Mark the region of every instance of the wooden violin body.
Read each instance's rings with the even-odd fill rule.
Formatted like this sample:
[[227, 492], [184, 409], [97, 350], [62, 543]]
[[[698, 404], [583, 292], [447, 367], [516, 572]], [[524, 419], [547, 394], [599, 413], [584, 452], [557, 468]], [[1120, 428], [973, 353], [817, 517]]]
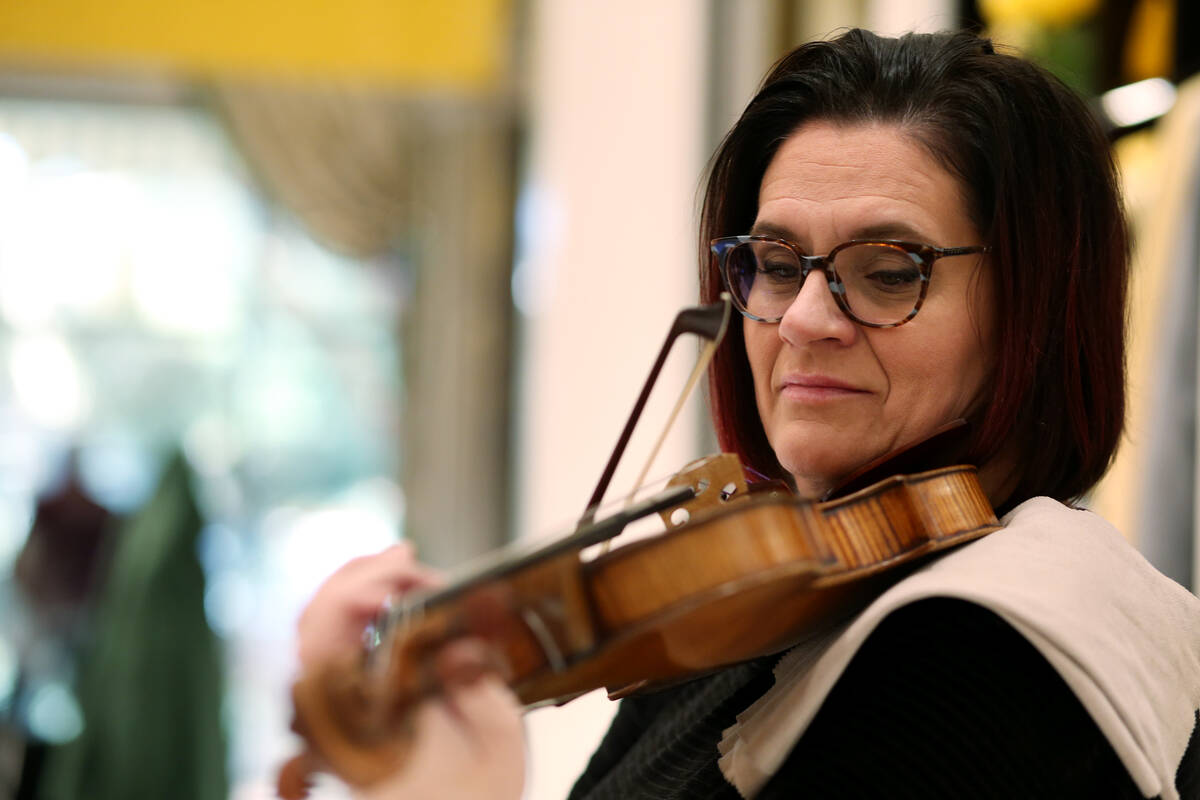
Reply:
[[[426, 598], [411, 598], [374, 646], [302, 677], [293, 690], [298, 729], [310, 748], [281, 776], [281, 795], [298, 796], [303, 776], [313, 768], [330, 769], [354, 785], [369, 785], [401, 768], [408, 748], [408, 718], [414, 704], [437, 689], [429, 663], [446, 642], [468, 634], [489, 640], [499, 657], [501, 670], [523, 704], [563, 700], [600, 687], [620, 692], [650, 683], [678, 680], [788, 647], [816, 628], [861, 606], [923, 556], [977, 538], [1000, 527], [972, 467], [958, 466], [890, 478], [831, 502], [800, 502], [779, 493], [756, 497], [747, 491], [740, 467], [706, 462], [677, 480], [706, 490], [684, 507], [687, 523], [588, 560], [582, 547], [563, 547]], [[662, 512], [669, 526], [679, 511]]]

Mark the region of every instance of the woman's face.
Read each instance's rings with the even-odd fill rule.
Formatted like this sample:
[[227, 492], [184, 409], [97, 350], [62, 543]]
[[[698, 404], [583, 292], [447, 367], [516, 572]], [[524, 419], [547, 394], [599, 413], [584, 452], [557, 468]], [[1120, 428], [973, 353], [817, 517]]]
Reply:
[[[782, 466], [794, 476], [801, 497], [816, 498], [861, 466], [900, 447], [919, 441], [947, 422], [967, 415], [979, 405], [995, 352], [993, 299], [986, 255], [962, 255], [936, 260], [924, 304], [914, 319], [894, 329], [875, 329], [857, 325], [840, 311], [820, 270], [810, 273], [794, 302], [777, 325], [743, 320], [744, 341], [753, 376], [758, 411], [767, 436]], [[841, 125], [813, 121], [802, 126], [782, 144], [764, 174], [753, 233], [783, 237], [799, 245], [804, 253], [824, 255], [840, 243], [859, 238], [898, 239], [946, 248], [984, 244], [968, 216], [963, 187], [914, 141], [890, 125]]]

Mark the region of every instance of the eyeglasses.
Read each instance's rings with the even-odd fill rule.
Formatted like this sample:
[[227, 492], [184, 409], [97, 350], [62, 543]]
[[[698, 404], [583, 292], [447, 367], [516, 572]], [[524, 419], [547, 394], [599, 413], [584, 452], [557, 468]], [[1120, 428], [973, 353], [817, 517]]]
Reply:
[[843, 312], [855, 322], [868, 327], [887, 328], [901, 325], [915, 317], [925, 298], [934, 262], [938, 258], [988, 252], [985, 246], [945, 248], [893, 240], [854, 240], [838, 245], [825, 256], [803, 255], [796, 244], [783, 239], [761, 236], [732, 236], [712, 240], [711, 249], [717, 258], [723, 282], [732, 296], [735, 307], [747, 318], [769, 323], [778, 323], [797, 296], [810, 272], [815, 269], [823, 271], [835, 300]]

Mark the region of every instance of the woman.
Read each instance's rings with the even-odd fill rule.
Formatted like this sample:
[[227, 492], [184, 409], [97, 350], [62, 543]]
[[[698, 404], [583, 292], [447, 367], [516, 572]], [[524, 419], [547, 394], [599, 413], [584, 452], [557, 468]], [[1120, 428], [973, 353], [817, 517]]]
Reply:
[[[1117, 182], [1105, 139], [1082, 102], [1049, 75], [969, 34], [912, 35], [892, 40], [852, 30], [835, 40], [801, 46], [776, 66], [714, 158], [702, 220], [702, 294], [709, 302], [728, 289], [741, 313], [711, 371], [711, 403], [720, 443], [759, 473], [791, 481], [801, 497], [818, 498], [857, 468], [963, 417], [971, 423], [968, 454], [1006, 528], [947, 555], [893, 586], [853, 621], [831, 627], [788, 653], [729, 668], [669, 690], [627, 700], [571, 797], [671, 797], [910, 796], [1195, 796], [1200, 788], [1200, 601], [1150, 569], [1102, 520], [1062, 505], [1086, 493], [1106, 470], [1118, 442], [1124, 414], [1124, 324], [1128, 253]], [[486, 670], [477, 645], [464, 642], [443, 654], [446, 699], [425, 704], [417, 758], [377, 796], [517, 797], [522, 763], [511, 696]], [[406, 551], [396, 550], [339, 572], [315, 599], [300, 627], [308, 658], [356, 631], [346, 608], [372, 609], [386, 594], [421, 580]]]

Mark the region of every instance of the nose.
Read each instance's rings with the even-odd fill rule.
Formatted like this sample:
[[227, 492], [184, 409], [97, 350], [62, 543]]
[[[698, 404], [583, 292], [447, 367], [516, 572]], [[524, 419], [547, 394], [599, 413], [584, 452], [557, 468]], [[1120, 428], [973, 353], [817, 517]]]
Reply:
[[779, 323], [779, 334], [784, 340], [795, 345], [822, 340], [835, 340], [848, 345], [858, 333], [858, 326], [844, 313], [835, 300], [827, 273], [815, 267], [804, 277], [799, 291]]

